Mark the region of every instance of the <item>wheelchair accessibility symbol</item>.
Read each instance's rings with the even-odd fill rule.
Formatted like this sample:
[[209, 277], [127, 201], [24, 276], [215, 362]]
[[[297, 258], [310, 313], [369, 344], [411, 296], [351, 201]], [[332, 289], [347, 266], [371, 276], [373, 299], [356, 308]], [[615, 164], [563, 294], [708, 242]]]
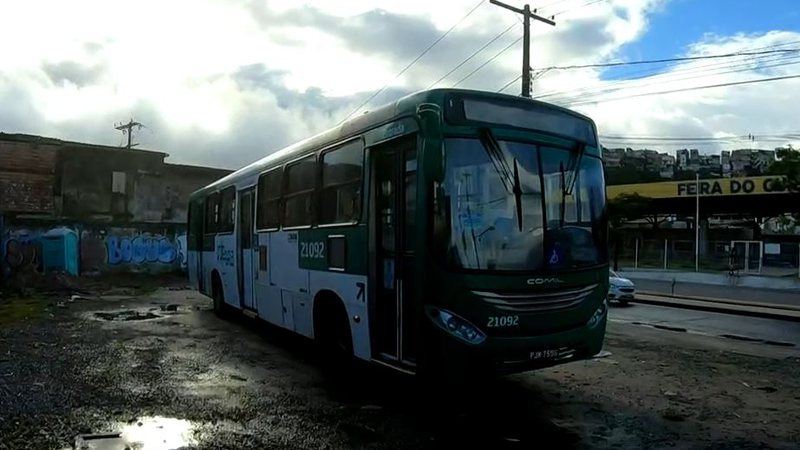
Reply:
[[560, 259], [560, 257], [556, 248], [554, 248], [551, 255], [549, 259], [549, 264], [551, 265], [555, 265], [559, 263]]

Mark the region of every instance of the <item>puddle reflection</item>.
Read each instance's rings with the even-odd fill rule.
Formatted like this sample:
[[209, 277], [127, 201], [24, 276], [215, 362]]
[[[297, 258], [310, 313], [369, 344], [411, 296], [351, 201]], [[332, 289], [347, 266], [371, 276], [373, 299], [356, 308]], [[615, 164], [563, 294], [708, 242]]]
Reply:
[[197, 445], [197, 442], [193, 435], [193, 424], [187, 420], [157, 416], [144, 417], [134, 421], [119, 424], [116, 428], [117, 432], [104, 435], [84, 436], [75, 448], [90, 450], [120, 450], [124, 449], [149, 450], [172, 450]]

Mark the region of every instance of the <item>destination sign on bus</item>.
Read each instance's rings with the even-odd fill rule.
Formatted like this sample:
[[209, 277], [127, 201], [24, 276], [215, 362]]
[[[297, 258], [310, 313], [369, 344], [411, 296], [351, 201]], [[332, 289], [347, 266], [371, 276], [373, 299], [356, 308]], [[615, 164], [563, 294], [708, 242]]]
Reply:
[[532, 101], [528, 102], [507, 102], [469, 97], [453, 97], [448, 100], [446, 112], [448, 120], [455, 123], [472, 122], [480, 122], [524, 128], [563, 136], [577, 140], [593, 147], [597, 146], [594, 124], [589, 120], [578, 115], [563, 111], [552, 106]]

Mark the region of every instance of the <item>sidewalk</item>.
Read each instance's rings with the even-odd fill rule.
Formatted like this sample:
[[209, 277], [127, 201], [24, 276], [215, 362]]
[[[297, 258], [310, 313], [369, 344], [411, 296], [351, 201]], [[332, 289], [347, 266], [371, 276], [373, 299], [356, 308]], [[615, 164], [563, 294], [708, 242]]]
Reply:
[[[674, 291], [674, 296], [705, 297], [715, 299], [744, 301], [751, 303], [780, 304], [800, 307], [800, 290], [784, 290], [727, 286], [676, 281]], [[623, 272], [621, 274], [635, 283], [638, 292], [649, 292], [672, 296], [672, 281], [645, 279], [638, 277], [639, 273]]]
[[764, 303], [762, 304], [731, 300], [708, 298], [699, 298], [673, 297], [661, 294], [654, 294], [646, 292], [637, 293], [634, 303], [638, 303], [721, 313], [796, 322], [800, 322], [800, 306], [794, 306]]
[[800, 293], [800, 277], [773, 277], [744, 274], [732, 278], [726, 273], [716, 273], [653, 269], [634, 269], [626, 268], [617, 271], [621, 276], [635, 280], [646, 280], [661, 281], [670, 283], [674, 280], [679, 284], [713, 285], [735, 289], [744, 288], [751, 288], [767, 290], [782, 290]]

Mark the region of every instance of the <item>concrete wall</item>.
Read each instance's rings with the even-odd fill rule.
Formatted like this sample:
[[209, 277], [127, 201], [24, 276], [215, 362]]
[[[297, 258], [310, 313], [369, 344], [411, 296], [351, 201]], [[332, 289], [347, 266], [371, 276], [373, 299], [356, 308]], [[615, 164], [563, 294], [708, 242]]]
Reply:
[[0, 241], [0, 268], [4, 277], [9, 277], [22, 272], [42, 272], [48, 262], [43, 260], [46, 256], [42, 251], [42, 236], [56, 229], [66, 230], [78, 235], [78, 267], [81, 274], [88, 275], [122, 271], [129, 272], [161, 273], [186, 269], [186, 241], [185, 226], [156, 226], [148, 224], [130, 225], [59, 225], [45, 226], [33, 224], [10, 224], [6, 221]]
[[[134, 214], [136, 197], [135, 192], [137, 181], [140, 177], [152, 176], [158, 180], [165, 153], [120, 149], [113, 150], [104, 148], [80, 147], [65, 147], [60, 154], [60, 191], [64, 208], [59, 215], [63, 216], [104, 220], [125, 220], [135, 222], [143, 220]], [[124, 183], [119, 184], [122, 192], [113, 192], [112, 185], [114, 171], [124, 175]]]
[[128, 149], [65, 141], [29, 135], [0, 133], [0, 215], [35, 215], [45, 218], [53, 217], [88, 222], [170, 223], [186, 224], [188, 196], [194, 191], [230, 173], [229, 170], [164, 163], [167, 153], [146, 150]]
[[8, 211], [20, 213], [42, 213], [51, 214], [54, 210], [54, 193], [57, 149], [54, 145], [8, 141], [0, 141], [0, 211]]
[[637, 270], [629, 270], [619, 271], [620, 276], [631, 279], [670, 281], [689, 283], [717, 285], [725, 285], [767, 289], [788, 290], [800, 290], [800, 278], [781, 278], [752, 275], [742, 275], [731, 277], [727, 274], [696, 272], [689, 272], [662, 270], [650, 270], [641, 269]]
[[137, 177], [132, 205], [133, 220], [137, 222], [180, 223], [186, 223], [188, 212], [188, 198], [191, 193], [228, 174], [230, 171], [224, 170], [182, 165], [164, 164], [160, 169], [159, 173], [143, 174]]

